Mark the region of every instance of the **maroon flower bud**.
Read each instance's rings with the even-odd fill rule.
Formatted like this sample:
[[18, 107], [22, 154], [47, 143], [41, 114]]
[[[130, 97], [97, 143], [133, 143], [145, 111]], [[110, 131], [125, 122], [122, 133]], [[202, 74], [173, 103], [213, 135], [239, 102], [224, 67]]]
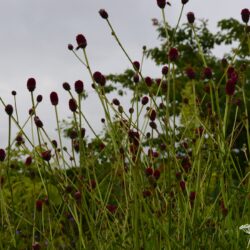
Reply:
[[32, 249], [35, 250], [40, 250], [41, 248], [40, 244], [38, 242], [34, 242], [32, 245]]
[[193, 24], [195, 20], [195, 17], [193, 12], [188, 12], [187, 15], [188, 22], [191, 24]]
[[181, 189], [182, 189], [183, 192], [186, 188], [186, 185], [185, 181], [181, 180], [179, 184]]
[[159, 8], [164, 9], [166, 4], [166, 0], [157, 0], [157, 4]]
[[140, 63], [138, 61], [134, 61], [133, 64], [134, 69], [137, 71], [139, 71], [140, 67]]
[[169, 51], [168, 56], [170, 61], [176, 61], [178, 59], [179, 55], [179, 53], [177, 49], [175, 48], [171, 48]]
[[190, 0], [182, 0], [182, 4], [184, 5]]
[[186, 69], [186, 74], [188, 78], [192, 80], [193, 79], [195, 79], [195, 72], [193, 68], [191, 67], [190, 67]]
[[104, 123], [105, 123], [105, 119], [103, 118], [101, 118], [101, 122]]
[[41, 153], [41, 158], [46, 161], [49, 162], [51, 158], [51, 150], [48, 150]]
[[79, 80], [75, 82], [75, 89], [76, 93], [81, 94], [83, 92], [84, 86], [82, 81], [80, 80]]
[[163, 75], [167, 75], [168, 73], [168, 66], [163, 66], [162, 69], [162, 73]]
[[76, 112], [77, 108], [77, 104], [75, 99], [71, 98], [69, 101], [69, 108], [72, 112]]
[[71, 140], [72, 138], [72, 140], [76, 138], [77, 138], [77, 131], [75, 130], [70, 130], [68, 133], [68, 134]]
[[91, 189], [95, 189], [96, 187], [96, 181], [93, 179], [91, 179], [90, 182], [90, 187]]
[[161, 174], [159, 169], [155, 169], [157, 170], [154, 170], [153, 176], [154, 176], [157, 181], [160, 177], [160, 173]]
[[70, 87], [69, 83], [65, 82], [61, 85], [63, 86], [64, 90], [69, 91], [70, 91], [71, 87]]
[[30, 166], [32, 163], [32, 157], [30, 156], [28, 156], [25, 161], [25, 165], [28, 166]]
[[189, 198], [192, 203], [195, 199], [196, 197], [196, 192], [192, 191], [193, 192], [190, 192]]
[[108, 19], [108, 13], [105, 11], [107, 10], [101, 9], [99, 11], [100, 16], [104, 19]]
[[78, 34], [76, 37], [76, 41], [78, 46], [77, 49], [81, 48], [84, 49], [86, 48], [87, 44], [86, 38], [81, 34]]
[[157, 126], [155, 122], [153, 121], [152, 120], [149, 124], [149, 126], [153, 129], [157, 129]]
[[156, 112], [153, 108], [150, 112], [149, 117], [150, 120], [153, 121], [156, 119]]
[[94, 79], [99, 85], [104, 86], [106, 82], [106, 80], [104, 76], [98, 71], [94, 73], [93, 76]]
[[152, 196], [151, 195], [151, 191], [149, 190], [144, 190], [143, 192], [143, 196], [144, 198]]
[[133, 114], [134, 110], [135, 109], [131, 107], [130, 109], [129, 107], [129, 113], [132, 114]]
[[68, 50], [72, 51], [74, 48], [72, 44], [68, 44]]
[[74, 193], [74, 197], [76, 200], [80, 200], [81, 199], [81, 195], [80, 191], [78, 191]]
[[35, 116], [34, 119], [34, 121], [36, 125], [38, 128], [42, 128], [43, 127], [43, 123], [42, 122], [38, 116]]
[[13, 113], [13, 106], [9, 104], [7, 106], [6, 104], [5, 111], [10, 117]]
[[119, 106], [120, 104], [119, 100], [116, 98], [115, 97], [112, 101], [114, 105]]
[[35, 90], [36, 86], [36, 80], [33, 78], [29, 78], [27, 81], [27, 89], [31, 92], [33, 92]]
[[149, 87], [153, 84], [153, 82], [151, 78], [150, 77], [146, 77], [145, 80], [146, 85]]
[[153, 171], [152, 167], [148, 167], [145, 169], [145, 173], [147, 177], [148, 176], [153, 175]]
[[58, 105], [58, 100], [59, 102], [58, 97], [58, 96], [56, 92], [51, 92], [50, 97], [51, 104], [54, 106]]
[[207, 67], [205, 69], [204, 67], [203, 74], [204, 78], [207, 79], [211, 79], [212, 77], [212, 72], [211, 68]]
[[231, 79], [229, 79], [226, 84], [225, 91], [227, 95], [232, 96], [234, 94], [235, 90], [235, 82]]
[[147, 96], [144, 96], [141, 101], [142, 105], [146, 105], [148, 103], [149, 99]]
[[242, 19], [244, 23], [248, 23], [250, 17], [250, 13], [249, 9], [245, 8], [246, 9], [242, 9], [241, 14]]
[[10, 93], [14, 96], [17, 94], [15, 90], [14, 90]]
[[36, 203], [36, 210], [40, 212], [42, 211], [43, 203], [43, 201], [41, 200], [37, 200]]
[[136, 73], [133, 77], [133, 81], [136, 83], [140, 82], [139, 81], [139, 75], [137, 74]]
[[38, 95], [36, 99], [38, 103], [42, 102], [43, 98], [43, 96], [42, 95]]
[[117, 208], [117, 206], [112, 204], [108, 204], [106, 207], [108, 211], [109, 210], [110, 213], [114, 214], [116, 212]]
[[0, 149], [0, 161], [3, 162], [5, 160], [6, 154], [4, 149]]

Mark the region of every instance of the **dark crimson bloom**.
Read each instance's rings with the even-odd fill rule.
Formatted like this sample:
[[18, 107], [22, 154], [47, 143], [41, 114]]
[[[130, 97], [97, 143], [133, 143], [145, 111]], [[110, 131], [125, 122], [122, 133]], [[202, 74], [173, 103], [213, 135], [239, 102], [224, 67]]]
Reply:
[[29, 78], [27, 81], [27, 89], [31, 92], [33, 92], [35, 90], [36, 86], [36, 80], [33, 78]]
[[72, 112], [76, 112], [77, 108], [77, 104], [75, 99], [71, 98], [69, 101], [69, 108]]
[[235, 90], [235, 82], [231, 79], [229, 79], [226, 84], [225, 91], [227, 95], [232, 96], [234, 94]]
[[145, 82], [148, 87], [150, 87], [153, 83], [153, 79], [152, 81], [151, 77], [148, 76], [145, 78]]
[[10, 93], [14, 96], [17, 94], [15, 90], [14, 90]]
[[192, 80], [193, 78], [194, 80], [196, 75], [194, 69], [191, 67], [190, 67], [186, 69], [186, 74], [188, 78]]
[[112, 101], [114, 105], [119, 106], [120, 104], [119, 100], [116, 98], [115, 97]]
[[85, 137], [86, 129], [85, 128], [81, 128], [80, 132], [81, 136], [81, 138], [84, 138]]
[[40, 212], [42, 211], [43, 201], [41, 200], [37, 200], [36, 203], [36, 210]]
[[32, 245], [32, 249], [35, 250], [40, 250], [41, 248], [40, 244], [38, 242], [34, 242]]
[[81, 198], [81, 193], [82, 192], [78, 191], [74, 193], [74, 197], [76, 200], [80, 200]]
[[43, 96], [42, 95], [38, 95], [36, 99], [38, 103], [42, 102], [43, 98]]
[[58, 105], [59, 99], [58, 101], [58, 96], [56, 92], [51, 92], [50, 97], [51, 104], [54, 106]]
[[77, 80], [75, 83], [75, 89], [76, 93], [81, 94], [82, 93], [84, 89], [84, 85], [82, 81], [81, 80]]
[[133, 64], [135, 70], [138, 71], [139, 71], [140, 67], [140, 63], [138, 61], [134, 61]]
[[132, 114], [134, 113], [134, 108], [130, 107], [132, 108], [129, 108], [129, 113]]
[[249, 9], [245, 8], [246, 9], [242, 9], [241, 14], [241, 15], [243, 22], [248, 23], [250, 17], [250, 13]]
[[139, 75], [137, 74], [136, 73], [133, 77], [133, 81], [136, 83], [140, 82], [139, 81]]
[[190, 0], [182, 0], [182, 4], [184, 5]]
[[100, 9], [99, 12], [100, 16], [104, 19], [108, 19], [108, 14], [105, 9]]
[[155, 169], [157, 170], [154, 170], [153, 176], [154, 176], [157, 181], [160, 177], [160, 173], [161, 174], [159, 169]]
[[96, 82], [97, 83], [102, 86], [104, 86], [106, 82], [106, 78], [103, 76], [101, 72], [97, 71], [93, 74], [93, 77]]
[[25, 165], [28, 166], [30, 166], [32, 163], [32, 157], [30, 156], [28, 156], [25, 161]]
[[146, 105], [148, 103], [149, 99], [147, 96], [144, 96], [141, 101], [142, 105]]
[[42, 122], [38, 116], [35, 116], [34, 119], [34, 121], [37, 127], [42, 128], [43, 127], [43, 123]]
[[72, 51], [74, 48], [72, 44], [68, 44], [68, 50]]
[[62, 84], [63, 88], [67, 91], [70, 91], [71, 87], [70, 87], [69, 83], [65, 82]]
[[58, 145], [56, 140], [53, 140], [51, 141], [54, 148], [57, 148]]
[[114, 214], [116, 212], [117, 208], [117, 206], [112, 204], [108, 204], [106, 207], [109, 211], [110, 213]]
[[156, 112], [153, 108], [149, 113], [149, 119], [152, 121], [154, 121], [156, 118], [157, 113]]
[[96, 187], [96, 181], [93, 179], [91, 179], [89, 185], [90, 183], [90, 188], [93, 189], [97, 188]]
[[6, 154], [4, 149], [0, 149], [0, 161], [3, 162], [5, 160]]
[[209, 67], [207, 67], [203, 69], [203, 75], [205, 79], [211, 79], [212, 77], [212, 69]]
[[147, 167], [145, 170], [145, 174], [148, 176], [153, 175], [154, 172], [152, 167]]
[[187, 15], [188, 22], [191, 24], [193, 24], [195, 20], [195, 17], [193, 12], [188, 12]]
[[51, 157], [51, 150], [48, 150], [41, 153], [41, 155], [42, 159], [48, 162], [50, 161]]
[[143, 196], [144, 198], [152, 196], [151, 195], [151, 191], [149, 190], [144, 190], [143, 192]]
[[157, 129], [157, 124], [153, 121], [152, 120], [149, 124], [149, 126], [153, 129]]
[[77, 49], [81, 48], [84, 49], [86, 48], [87, 44], [86, 38], [81, 34], [78, 34], [76, 37], [76, 41], [78, 46]]
[[168, 73], [168, 66], [163, 66], [162, 69], [162, 73], [163, 75], [167, 75]]
[[231, 78], [232, 74], [235, 72], [235, 68], [233, 66], [229, 66], [227, 70], [227, 74], [228, 78]]
[[191, 202], [193, 202], [195, 200], [196, 196], [196, 192], [192, 191], [192, 193], [191, 191], [189, 197]]
[[12, 115], [13, 111], [13, 106], [9, 104], [7, 106], [6, 104], [5, 111], [10, 117]]
[[185, 181], [181, 180], [179, 184], [181, 189], [182, 189], [183, 192], [186, 188], [186, 185]]
[[176, 61], [177, 60], [179, 56], [179, 52], [178, 52], [177, 48], [171, 48], [169, 51], [168, 56], [170, 61]]
[[166, 0], [157, 0], [157, 4], [159, 8], [164, 9], [166, 4]]

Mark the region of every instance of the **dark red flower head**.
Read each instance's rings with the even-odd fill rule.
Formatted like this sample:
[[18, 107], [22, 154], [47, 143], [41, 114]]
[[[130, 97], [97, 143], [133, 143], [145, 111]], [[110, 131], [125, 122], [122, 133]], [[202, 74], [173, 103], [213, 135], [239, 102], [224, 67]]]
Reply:
[[162, 73], [163, 75], [167, 75], [168, 73], [168, 66], [163, 66], [162, 69]]
[[191, 24], [193, 24], [195, 20], [195, 17], [193, 12], [188, 12], [187, 15], [188, 22]]
[[51, 150], [48, 150], [41, 153], [41, 155], [42, 159], [48, 162], [50, 161], [51, 157]]
[[37, 242], [34, 242], [32, 245], [32, 249], [35, 250], [40, 250], [41, 249], [41, 245]]
[[82, 81], [81, 80], [77, 80], [75, 83], [75, 89], [76, 93], [81, 94], [82, 93], [84, 89], [84, 85]]
[[35, 116], [34, 119], [34, 121], [37, 127], [42, 128], [43, 127], [43, 123], [42, 122], [38, 116]]
[[203, 77], [206, 79], [211, 79], [212, 77], [212, 69], [210, 67], [206, 67], [205, 69], [204, 67], [203, 73]]
[[184, 5], [190, 0], [182, 0], [182, 4]]
[[38, 95], [36, 99], [38, 103], [42, 102], [43, 98], [43, 96], [42, 95]]
[[14, 96], [17, 94], [15, 90], [14, 90], [10, 93]]
[[58, 105], [59, 99], [58, 101], [58, 96], [56, 92], [51, 92], [50, 97], [51, 104], [55, 106]]
[[148, 87], [152, 86], [153, 82], [152, 78], [148, 76], [145, 78], [145, 82]]
[[67, 91], [70, 91], [71, 87], [70, 87], [69, 83], [65, 82], [62, 84], [63, 88]]
[[112, 204], [108, 204], [106, 207], [109, 211], [110, 213], [114, 214], [116, 212], [117, 208], [117, 206]]
[[195, 75], [196, 77], [194, 69], [191, 67], [190, 67], [186, 69], [186, 74], [188, 78], [192, 80], [193, 79], [195, 79]]
[[29, 78], [27, 81], [27, 89], [31, 92], [33, 92], [35, 90], [36, 86], [36, 80], [33, 78]]
[[149, 99], [147, 96], [144, 96], [141, 101], [142, 105], [146, 105], [148, 103]]
[[100, 9], [99, 12], [100, 16], [104, 19], [108, 19], [108, 14], [105, 9]]
[[231, 79], [229, 79], [226, 84], [225, 91], [227, 95], [232, 96], [234, 94], [235, 90], [235, 82]]
[[5, 111], [10, 117], [13, 113], [13, 106], [9, 104], [7, 106], [6, 104]]
[[25, 165], [28, 166], [30, 166], [32, 163], [32, 157], [30, 156], [28, 156], [25, 161]]
[[102, 73], [98, 71], [96, 71], [93, 75], [93, 77], [96, 82], [97, 83], [102, 86], [104, 86], [106, 82], [106, 79], [104, 75], [102, 75]]
[[140, 67], [140, 63], [138, 61], [134, 61], [133, 64], [134, 69], [137, 71], [139, 71]]
[[166, 4], [166, 0], [157, 0], [157, 4], [159, 8], [164, 9]]
[[241, 14], [241, 15], [243, 22], [248, 23], [250, 17], [250, 13], [249, 9], [245, 8], [246, 9], [242, 9]]
[[5, 160], [6, 154], [4, 149], [0, 149], [0, 161], [3, 162]]
[[77, 104], [75, 99], [71, 98], [69, 101], [69, 108], [72, 112], [76, 112], [77, 108]]
[[68, 50], [72, 51], [74, 48], [72, 44], [68, 44]]
[[170, 61], [176, 61], [177, 60], [179, 56], [179, 52], [178, 52], [177, 48], [171, 48], [169, 51], [168, 56]]
[[86, 38], [81, 34], [78, 34], [76, 37], [76, 41], [78, 46], [77, 49], [81, 48], [84, 49], [86, 48], [87, 44]]
[[36, 210], [40, 212], [41, 210], [42, 212], [43, 201], [41, 200], [37, 200], [36, 203]]

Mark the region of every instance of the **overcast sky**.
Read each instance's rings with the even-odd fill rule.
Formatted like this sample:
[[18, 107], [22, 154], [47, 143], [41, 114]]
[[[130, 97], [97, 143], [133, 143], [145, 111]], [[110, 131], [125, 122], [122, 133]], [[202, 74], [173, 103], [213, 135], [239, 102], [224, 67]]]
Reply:
[[[22, 124], [27, 117], [28, 110], [31, 106], [30, 97], [26, 87], [27, 78], [34, 77], [37, 81], [37, 88], [34, 95], [43, 94], [44, 101], [39, 108], [38, 113], [48, 132], [54, 136], [55, 121], [52, 107], [49, 101], [49, 95], [51, 91], [57, 91], [59, 95], [59, 110], [61, 119], [70, 115], [68, 108], [68, 95], [62, 88], [62, 83], [66, 81], [72, 84], [79, 79], [83, 80], [86, 90], [90, 92], [88, 100], [83, 104], [86, 115], [91, 123], [100, 128], [100, 107], [90, 86], [91, 82], [85, 69], [67, 49], [67, 43], [75, 44], [75, 36], [80, 33], [85, 35], [88, 42], [87, 51], [93, 71], [99, 70], [105, 74], [122, 72], [130, 65], [110, 34], [109, 28], [104, 20], [98, 14], [98, 9], [105, 8], [109, 14], [110, 20], [122, 42], [133, 60], [140, 59], [142, 46], [153, 47], [158, 45], [157, 35], [151, 21], [152, 17], [161, 19], [161, 11], [157, 6], [155, 0], [128, 0], [124, 1], [118, 0], [62, 0], [58, 1], [48, 0], [0, 0], [0, 95], [6, 103], [13, 103], [12, 90], [17, 90], [18, 113]], [[209, 20], [209, 26], [216, 31], [216, 22], [224, 18], [233, 17], [241, 21], [240, 11], [244, 8], [249, 7], [249, 0], [191, 0], [185, 7], [182, 20], [186, 21], [186, 12], [193, 11], [197, 19], [204, 18]], [[166, 13], [167, 19], [173, 26], [176, 22], [181, 8], [180, 0], [170, 0], [172, 7], [166, 7]], [[7, 122], [6, 115], [1, 104], [0, 109], [0, 147], [7, 147]], [[159, 70], [149, 62], [145, 64], [144, 72], [156, 76]], [[221, 54], [217, 49], [216, 53]]]

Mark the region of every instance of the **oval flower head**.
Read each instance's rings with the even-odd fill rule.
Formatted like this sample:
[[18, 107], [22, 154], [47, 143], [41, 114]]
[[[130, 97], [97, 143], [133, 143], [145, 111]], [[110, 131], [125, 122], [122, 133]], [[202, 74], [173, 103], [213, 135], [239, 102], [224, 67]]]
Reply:
[[[250, 234], [250, 224], [246, 224], [241, 226], [240, 225], [239, 229], [244, 231], [245, 233]], [[247, 249], [250, 245], [250, 238], [248, 242]]]

